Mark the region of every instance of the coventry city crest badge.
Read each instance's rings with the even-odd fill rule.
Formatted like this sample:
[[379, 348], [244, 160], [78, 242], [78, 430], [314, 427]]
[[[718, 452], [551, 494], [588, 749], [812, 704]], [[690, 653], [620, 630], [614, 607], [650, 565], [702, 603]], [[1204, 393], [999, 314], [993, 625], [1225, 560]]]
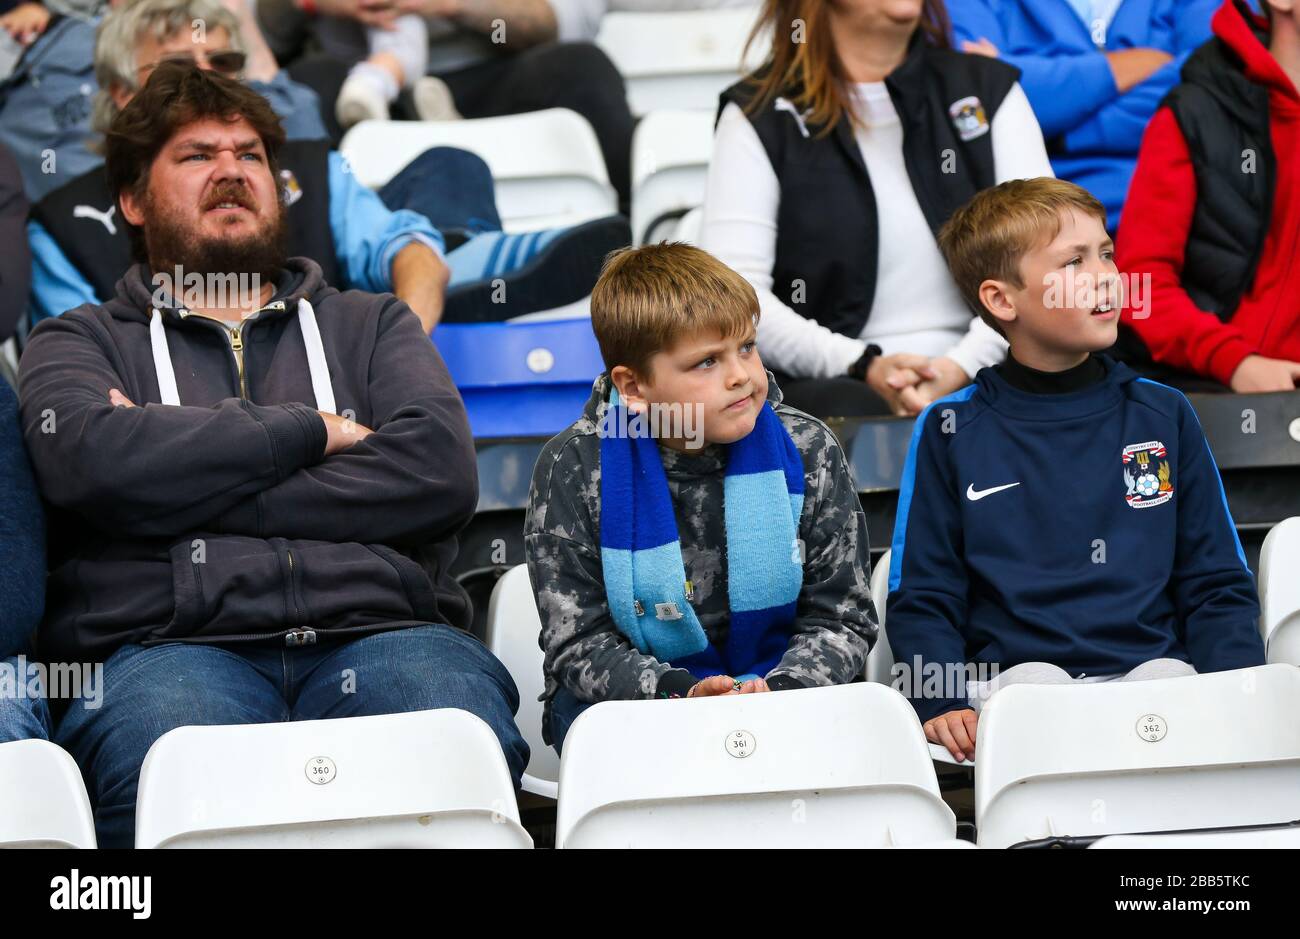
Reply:
[[1161, 441], [1149, 441], [1125, 446], [1122, 452], [1123, 474], [1126, 490], [1125, 500], [1132, 508], [1146, 508], [1155, 506], [1171, 500], [1174, 494], [1166, 448]]

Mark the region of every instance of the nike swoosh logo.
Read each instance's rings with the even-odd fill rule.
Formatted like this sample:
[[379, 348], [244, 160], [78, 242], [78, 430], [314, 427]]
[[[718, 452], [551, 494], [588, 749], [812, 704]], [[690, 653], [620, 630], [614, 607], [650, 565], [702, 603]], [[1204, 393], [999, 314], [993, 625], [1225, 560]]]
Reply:
[[1013, 483], [978, 491], [973, 486], [973, 484], [969, 484], [966, 493], [968, 500], [973, 502], [978, 501], [989, 495], [1020, 485], [1020, 482], [1013, 482]]

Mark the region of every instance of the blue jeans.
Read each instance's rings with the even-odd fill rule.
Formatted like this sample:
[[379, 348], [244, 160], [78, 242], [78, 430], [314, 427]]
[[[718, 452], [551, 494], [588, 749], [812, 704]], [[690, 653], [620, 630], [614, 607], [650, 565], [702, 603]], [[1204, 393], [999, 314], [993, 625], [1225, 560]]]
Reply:
[[379, 197], [390, 210], [408, 209], [424, 215], [443, 235], [454, 234], [465, 238], [484, 232], [502, 230], [501, 221], [496, 207], [494, 182], [488, 165], [475, 153], [450, 147], [434, 147], [422, 153], [379, 190]]
[[130, 847], [134, 841], [136, 792], [141, 765], [150, 746], [167, 731], [186, 725], [247, 724], [371, 715], [453, 707], [464, 709], [483, 719], [497, 736], [517, 788], [530, 753], [514, 722], [519, 692], [505, 668], [476, 638], [446, 625], [427, 625], [375, 634], [343, 644], [326, 643], [295, 648], [267, 645], [216, 646], [176, 643], [147, 647], [132, 644], [118, 649], [104, 664], [102, 705], [95, 711], [74, 703], [58, 727], [54, 740], [71, 753], [81, 768], [94, 807], [98, 842], [101, 847]]
[[[42, 696], [33, 697], [26, 693], [12, 695], [0, 694], [0, 744], [27, 739], [49, 739], [50, 718], [47, 701], [43, 695], [45, 690], [41, 688]], [[0, 669], [14, 676], [15, 682], [26, 686], [27, 678], [19, 668], [19, 661], [16, 656], [0, 660]]]
[[592, 706], [592, 702], [585, 702], [580, 700], [565, 688], [561, 686], [551, 701], [550, 720], [550, 727], [552, 742], [557, 754], [561, 753], [563, 742], [573, 722], [587, 709]]

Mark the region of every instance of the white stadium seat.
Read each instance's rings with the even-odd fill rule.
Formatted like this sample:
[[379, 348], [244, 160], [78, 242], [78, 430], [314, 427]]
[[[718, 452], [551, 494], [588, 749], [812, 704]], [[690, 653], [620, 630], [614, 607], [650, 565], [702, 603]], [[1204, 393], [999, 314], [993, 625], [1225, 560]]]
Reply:
[[894, 661], [885, 630], [885, 622], [889, 583], [889, 568], [892, 554], [892, 550], [888, 550], [877, 560], [871, 573], [870, 584], [871, 596], [877, 612], [879, 627], [877, 639], [870, 652], [866, 664], [865, 675], [866, 681], [889, 685], [892, 683], [891, 671]]
[[497, 739], [485, 722], [465, 710], [440, 709], [388, 715], [233, 726], [186, 726], [166, 733], [151, 746], [141, 770], [137, 801], [136, 847], [212, 848], [476, 847], [531, 848], [533, 841], [521, 825], [509, 771]]
[[59, 746], [43, 740], [30, 739], [0, 744], [0, 848], [96, 848], [92, 811], [80, 772], [73, 758]]
[[1300, 825], [1239, 831], [1211, 832], [1199, 832], [1183, 834], [1115, 835], [1103, 837], [1088, 845], [1091, 849], [1300, 849]]
[[860, 683], [839, 686], [689, 700], [615, 701], [594, 705], [577, 718], [566, 737], [560, 776], [556, 847], [723, 847], [878, 847], [948, 842], [955, 838], [955, 817], [940, 796], [935, 772], [913, 708], [899, 693], [880, 685]]
[[634, 114], [641, 115], [660, 109], [703, 109], [711, 112], [717, 109], [719, 94], [760, 63], [768, 50], [767, 40], [755, 44], [749, 60], [742, 64], [745, 43], [756, 21], [758, 9], [754, 8], [671, 12], [610, 12], [603, 17], [596, 42], [616, 65], [626, 81], [629, 105]]
[[673, 239], [680, 217], [704, 202], [707, 173], [712, 151], [714, 114], [703, 111], [656, 111], [647, 115], [637, 126], [632, 143], [632, 192], [631, 221], [634, 243], [638, 245]]
[[1286, 823], [1300, 816], [1300, 670], [1280, 664], [1164, 680], [1053, 686], [1014, 684], [998, 691], [983, 708], [979, 724], [975, 773], [976, 823], [980, 847], [1001, 847], [1048, 838], [1173, 831]]
[[689, 211], [681, 219], [675, 231], [669, 236], [670, 240], [681, 242], [688, 244], [699, 246], [703, 222], [703, 207], [698, 207]]
[[541, 623], [526, 565], [519, 565], [507, 572], [495, 585], [489, 602], [486, 642], [492, 653], [504, 664], [516, 683], [520, 701], [516, 723], [530, 750], [530, 759], [522, 780], [522, 788], [526, 791], [553, 799], [557, 797], [560, 762], [554, 748], [543, 742], [541, 732], [543, 705], [538, 699], [544, 690], [543, 655], [539, 642]]
[[[870, 583], [871, 596], [877, 611], [879, 630], [877, 638], [868, 656], [864, 672], [865, 679], [870, 682], [893, 686], [894, 680], [892, 673], [894, 659], [885, 628], [886, 610], [889, 591], [889, 574], [892, 550], [887, 550], [876, 562], [871, 574]], [[973, 760], [958, 762], [943, 745], [930, 743], [929, 748], [933, 761], [970, 769], [975, 764]]]
[[618, 213], [617, 195], [610, 183], [596, 135], [587, 120], [572, 110], [556, 108], [514, 115], [468, 120], [429, 122], [399, 121], [361, 121], [344, 136], [340, 148], [351, 172], [367, 187], [379, 189], [420, 154], [434, 146], [456, 147], [476, 153], [488, 164], [495, 182], [497, 209], [506, 231], [526, 231], [574, 224]]
[[1291, 517], [1274, 526], [1264, 540], [1260, 555], [1258, 584], [1261, 605], [1260, 631], [1266, 647], [1266, 660], [1270, 663], [1283, 663], [1300, 666], [1300, 556], [1300, 517]]

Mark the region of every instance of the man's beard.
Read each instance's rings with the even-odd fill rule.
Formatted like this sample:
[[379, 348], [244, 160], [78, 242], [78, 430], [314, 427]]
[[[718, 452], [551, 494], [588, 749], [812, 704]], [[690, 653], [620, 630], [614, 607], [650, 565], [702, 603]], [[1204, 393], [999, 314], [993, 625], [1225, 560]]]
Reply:
[[[206, 237], [198, 233], [193, 222], [160, 206], [150, 195], [144, 203], [146, 218], [143, 232], [150, 268], [156, 274], [171, 277], [178, 267], [183, 278], [236, 275], [266, 283], [275, 283], [287, 260], [287, 232], [284, 206], [277, 202], [271, 221], [252, 234], [229, 237]], [[214, 205], [222, 201], [232, 201], [248, 206], [252, 197], [242, 188], [215, 192], [209, 202]], [[178, 283], [173, 286], [176, 303], [181, 301], [182, 285]]]

